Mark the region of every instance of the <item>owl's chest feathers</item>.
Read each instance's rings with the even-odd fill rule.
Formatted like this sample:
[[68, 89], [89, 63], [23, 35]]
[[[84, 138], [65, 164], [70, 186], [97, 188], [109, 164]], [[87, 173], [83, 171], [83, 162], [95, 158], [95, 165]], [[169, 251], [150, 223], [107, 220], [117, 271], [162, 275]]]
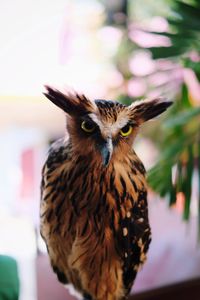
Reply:
[[64, 179], [63, 184], [66, 185], [66, 196], [73, 206], [77, 215], [86, 210], [88, 214], [92, 214], [95, 212], [106, 212], [111, 209], [119, 208], [121, 206], [126, 206], [128, 208], [137, 202], [139, 191], [146, 191], [145, 171], [143, 166], [137, 157], [130, 157], [132, 158], [127, 158], [122, 161], [111, 162], [107, 168], [103, 168], [100, 164], [96, 164], [85, 159], [78, 159], [74, 164], [66, 180]]
[[135, 208], [147, 205], [141, 201], [141, 194], [146, 192], [145, 170], [142, 164], [135, 155], [131, 155], [123, 160], [117, 160], [111, 161], [107, 168], [103, 168], [100, 164], [96, 164], [87, 158], [79, 157], [75, 160], [68, 161], [56, 166], [55, 170], [50, 174], [46, 174], [46, 186], [50, 185], [45, 191], [43, 198], [43, 204], [46, 220], [52, 227], [51, 232], [60, 233], [65, 235], [72, 230], [76, 228], [81, 235], [85, 234], [88, 226], [92, 226], [97, 233], [104, 227], [110, 227], [116, 230], [120, 227], [120, 221], [132, 212], [133, 208], [140, 214], [140, 209]]

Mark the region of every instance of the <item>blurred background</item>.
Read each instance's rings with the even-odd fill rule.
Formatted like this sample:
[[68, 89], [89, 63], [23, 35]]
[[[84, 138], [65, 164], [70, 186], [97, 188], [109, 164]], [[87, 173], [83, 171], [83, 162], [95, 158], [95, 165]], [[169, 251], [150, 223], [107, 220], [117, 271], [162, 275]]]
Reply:
[[[127, 104], [138, 99], [162, 96], [169, 98], [174, 104], [167, 114], [143, 126], [135, 144], [135, 149], [148, 171], [149, 191], [149, 212], [153, 235], [153, 239], [146, 264], [137, 277], [133, 290], [136, 296], [157, 288], [183, 282], [200, 277], [200, 112], [200, 2], [196, 0], [179, 1], [127, 0], [61, 0], [57, 1], [37, 0], [2, 0], [0, 12], [1, 35], [0, 40], [0, 168], [0, 299], [15, 299], [30, 300], [76, 299], [68, 294], [57, 281], [49, 265], [45, 247], [39, 235], [39, 212], [41, 169], [50, 143], [65, 133], [65, 115], [42, 95], [44, 83], [60, 88], [71, 88], [84, 93], [91, 98], [115, 99]], [[197, 291], [193, 290], [193, 300], [197, 295]], [[5, 297], [6, 293], [10, 293], [12, 298]]]

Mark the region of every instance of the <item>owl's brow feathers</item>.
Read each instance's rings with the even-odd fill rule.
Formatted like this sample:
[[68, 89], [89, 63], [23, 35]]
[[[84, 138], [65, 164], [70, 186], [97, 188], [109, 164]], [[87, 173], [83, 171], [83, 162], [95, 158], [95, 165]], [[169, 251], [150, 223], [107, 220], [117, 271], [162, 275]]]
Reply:
[[[124, 105], [116, 101], [100, 100], [95, 100], [95, 103], [98, 109], [95, 113], [91, 113], [88, 115], [92, 120], [94, 122], [98, 125], [101, 130], [105, 129], [107, 126], [111, 129], [112, 133], [115, 133], [120, 129], [126, 125], [130, 121], [128, 117], [127, 111], [127, 107]], [[112, 127], [109, 126], [112, 125]]]

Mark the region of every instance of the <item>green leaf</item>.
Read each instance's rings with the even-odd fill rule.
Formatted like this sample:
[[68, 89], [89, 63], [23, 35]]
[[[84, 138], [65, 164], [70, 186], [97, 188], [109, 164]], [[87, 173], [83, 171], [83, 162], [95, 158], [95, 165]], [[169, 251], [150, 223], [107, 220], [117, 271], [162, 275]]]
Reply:
[[183, 58], [182, 61], [182, 63], [184, 67], [192, 69], [196, 75], [199, 80], [200, 80], [200, 66], [199, 62], [193, 61], [189, 58], [187, 57], [188, 58]]
[[195, 24], [200, 27], [200, 17], [199, 19], [200, 14], [200, 10], [199, 8], [194, 6], [181, 1], [176, 1], [177, 9], [177, 10], [182, 17], [183, 18]]
[[163, 125], [163, 126], [165, 129], [169, 129], [174, 127], [177, 126], [181, 126], [185, 125], [195, 117], [198, 116], [200, 116], [200, 107], [194, 107], [196, 108], [191, 108], [185, 111], [181, 112], [174, 117], [174, 116], [166, 121], [165, 122]]
[[162, 153], [161, 155], [161, 159], [164, 161], [169, 161], [175, 163], [178, 157], [183, 150], [185, 145], [188, 145], [185, 143], [187, 143], [185, 135], [183, 134], [184, 135], [180, 136], [179, 137], [176, 141], [175, 139], [172, 143], [172, 140], [170, 146], [165, 148]]
[[167, 19], [168, 23], [171, 25], [175, 26], [176, 29], [180, 28], [181, 30], [185, 30], [190, 31], [188, 30], [195, 31], [198, 33], [199, 33], [199, 26], [196, 26], [198, 25], [192, 23], [187, 20], [187, 22], [185, 21], [179, 20], [169, 19], [171, 18]]
[[150, 170], [149, 170], [147, 178], [149, 184], [152, 188], [154, 190], [160, 194], [161, 196], [165, 196], [168, 192], [169, 194], [169, 185], [171, 185], [171, 163], [165, 162], [164, 163], [160, 162]]
[[176, 190], [174, 186], [172, 185], [171, 185], [169, 197], [169, 205], [171, 206], [176, 203]]
[[181, 192], [183, 190], [182, 188], [184, 184], [183, 177], [183, 166], [181, 160], [180, 162], [180, 158], [177, 163], [177, 169], [176, 184], [176, 190], [177, 192]]
[[188, 89], [185, 83], [184, 85], [183, 83], [181, 93], [182, 94], [181, 97], [182, 102], [181, 105], [182, 103], [182, 108], [187, 109], [192, 107], [191, 102], [189, 100]]
[[184, 47], [182, 48], [178, 46], [173, 46], [169, 47], [154, 47], [148, 48], [151, 52], [154, 59], [159, 59], [164, 58], [175, 57], [180, 55], [184, 53], [185, 51]]
[[181, 31], [175, 33], [163, 32], [148, 31], [148, 33], [155, 34], [155, 35], [164, 36], [169, 38], [173, 41], [178, 40], [180, 39], [181, 41], [188, 40], [193, 40], [195, 36], [195, 34], [193, 32], [184, 30], [184, 31], [181, 32]]
[[191, 144], [188, 148], [188, 160], [186, 168], [186, 173], [185, 180], [183, 188], [183, 190], [185, 197], [185, 204], [183, 218], [186, 220], [188, 220], [190, 215], [190, 205], [191, 201], [192, 185], [192, 177], [194, 165], [193, 148], [193, 147]]
[[[131, 97], [125, 94], [122, 94], [118, 96], [117, 99], [118, 101], [128, 106], [129, 105], [133, 103], [133, 97]], [[137, 99], [138, 101], [138, 98]]]

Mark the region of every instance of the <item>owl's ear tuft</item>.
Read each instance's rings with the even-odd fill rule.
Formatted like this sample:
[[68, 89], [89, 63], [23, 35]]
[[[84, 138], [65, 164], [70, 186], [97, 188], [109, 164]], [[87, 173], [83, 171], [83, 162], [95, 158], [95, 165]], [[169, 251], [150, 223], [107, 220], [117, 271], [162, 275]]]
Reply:
[[154, 118], [159, 115], [163, 113], [167, 108], [171, 106], [173, 102], [165, 99], [166, 98], [158, 98], [151, 100], [147, 100], [137, 101], [133, 103], [128, 107], [131, 117], [132, 118], [138, 122], [138, 124], [140, 124]]
[[95, 108], [95, 104], [83, 95], [80, 95], [76, 93], [70, 93], [65, 94], [58, 90], [49, 86], [45, 85], [46, 90], [47, 91], [43, 93], [48, 99], [65, 112], [70, 115], [83, 115], [89, 112], [94, 112]]

